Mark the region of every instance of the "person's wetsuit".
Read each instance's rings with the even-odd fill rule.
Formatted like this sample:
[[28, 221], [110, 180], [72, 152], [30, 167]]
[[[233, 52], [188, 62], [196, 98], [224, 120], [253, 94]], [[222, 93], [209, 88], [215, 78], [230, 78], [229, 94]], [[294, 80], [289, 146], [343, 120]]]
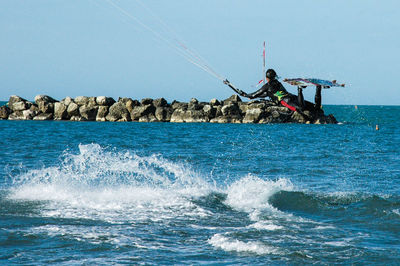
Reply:
[[294, 95], [289, 93], [279, 81], [275, 79], [272, 79], [258, 90], [252, 93], [244, 95], [242, 95], [251, 99], [268, 97], [276, 103], [284, 106], [293, 111], [301, 111], [303, 108], [302, 104], [298, 102], [298, 97]]

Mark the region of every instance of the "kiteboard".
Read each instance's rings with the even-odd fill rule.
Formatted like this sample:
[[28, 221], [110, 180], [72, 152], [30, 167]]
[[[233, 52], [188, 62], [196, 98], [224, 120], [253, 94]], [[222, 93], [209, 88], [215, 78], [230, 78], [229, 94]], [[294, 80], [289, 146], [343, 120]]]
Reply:
[[295, 86], [307, 87], [308, 86], [320, 86], [323, 88], [327, 89], [331, 87], [345, 87], [345, 84], [340, 84], [335, 80], [331, 81], [319, 79], [311, 78], [295, 78], [293, 79], [284, 79], [283, 81]]

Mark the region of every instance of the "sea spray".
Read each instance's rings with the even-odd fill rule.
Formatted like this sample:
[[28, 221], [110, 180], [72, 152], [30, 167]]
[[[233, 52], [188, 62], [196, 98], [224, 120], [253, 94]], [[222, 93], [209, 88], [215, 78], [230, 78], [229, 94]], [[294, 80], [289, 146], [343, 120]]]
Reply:
[[293, 184], [287, 179], [278, 179], [277, 181], [267, 180], [263, 180], [255, 176], [249, 175], [230, 185], [227, 190], [227, 197], [225, 203], [235, 209], [249, 213], [250, 218], [257, 220], [257, 217], [260, 211], [265, 210], [269, 210], [277, 212], [278, 210], [269, 204], [270, 197], [280, 190], [293, 190]]
[[[112, 222], [133, 221], [148, 219], [168, 219], [179, 216], [192, 215], [205, 216], [207, 212], [191, 202], [191, 198], [206, 195], [212, 190], [212, 186], [189, 168], [181, 164], [168, 161], [157, 155], [143, 157], [127, 152], [108, 151], [97, 144], [79, 145], [79, 154], [65, 152], [61, 165], [57, 167], [45, 167], [41, 169], [31, 170], [15, 178], [15, 184], [9, 197], [13, 199], [46, 202], [45, 213], [50, 216], [70, 218], [80, 217], [102, 219]], [[121, 213], [125, 213], [122, 220], [120, 219]]]

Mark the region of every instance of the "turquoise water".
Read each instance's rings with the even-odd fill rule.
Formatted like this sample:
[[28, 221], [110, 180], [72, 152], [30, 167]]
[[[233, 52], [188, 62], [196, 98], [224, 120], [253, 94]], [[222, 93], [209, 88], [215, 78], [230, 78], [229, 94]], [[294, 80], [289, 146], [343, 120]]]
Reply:
[[[233, 264], [354, 263], [367, 264], [397, 264], [400, 258], [400, 107], [359, 106], [357, 111], [353, 106], [326, 106], [326, 112], [335, 114], [341, 125], [308, 125], [286, 124], [259, 125], [231, 124], [120, 123], [45, 121], [0, 121], [1, 144], [0, 161], [0, 264], [93, 264], [189, 264], [210, 263]], [[379, 123], [380, 131], [374, 130]]]

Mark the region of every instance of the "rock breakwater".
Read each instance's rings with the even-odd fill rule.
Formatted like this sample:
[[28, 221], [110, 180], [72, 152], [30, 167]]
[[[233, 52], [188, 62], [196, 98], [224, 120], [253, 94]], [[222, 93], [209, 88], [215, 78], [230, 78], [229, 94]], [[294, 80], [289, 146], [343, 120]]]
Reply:
[[75, 98], [67, 97], [60, 101], [46, 95], [37, 95], [33, 102], [12, 94], [6, 106], [0, 106], [0, 119], [17, 120], [52, 120], [128, 122], [126, 121], [151, 122], [200, 123], [204, 122], [217, 123], [298, 123], [331, 124], [338, 123], [333, 115], [325, 115], [322, 110], [316, 110], [306, 111], [302, 114], [293, 111], [269, 101], [257, 101], [243, 102], [239, 96], [235, 95], [221, 101], [213, 98], [210, 102], [201, 102], [193, 98], [188, 103], [175, 101], [169, 103], [163, 98], [155, 99], [145, 98], [140, 101], [129, 98], [120, 98], [116, 101], [110, 97], [103, 96], [93, 97], [79, 96]]

